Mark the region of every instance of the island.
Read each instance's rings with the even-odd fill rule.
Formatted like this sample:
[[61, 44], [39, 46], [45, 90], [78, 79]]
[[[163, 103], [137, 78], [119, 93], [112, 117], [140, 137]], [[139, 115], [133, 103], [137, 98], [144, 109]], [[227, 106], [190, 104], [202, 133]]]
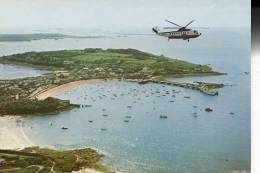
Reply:
[[[54, 114], [79, 107], [80, 105], [73, 104], [68, 100], [62, 100], [52, 97], [56, 91], [63, 91], [64, 88], [72, 88], [87, 83], [105, 82], [111, 80], [119, 80], [131, 82], [136, 82], [143, 85], [147, 83], [155, 83], [182, 87], [197, 90], [205, 94], [212, 96], [218, 93], [215, 89], [224, 87], [224, 84], [198, 82], [188, 83], [177, 82], [167, 79], [170, 77], [223, 75], [223, 73], [217, 72], [213, 70], [207, 65], [195, 64], [180, 60], [168, 58], [163, 55], [156, 55], [133, 49], [112, 49], [89, 48], [82, 50], [67, 50], [40, 52], [30, 52], [5, 56], [0, 57], [0, 63], [27, 66], [48, 70], [46, 74], [39, 76], [8, 80], [0, 80], [0, 116], [10, 115], [11, 116], [36, 116]], [[82, 170], [93, 173], [113, 173], [99, 162], [103, 157], [93, 149], [58, 150], [35, 147], [30, 147], [19, 150], [0, 150], [0, 172], [11, 173], [43, 173], [47, 172], [56, 173], [63, 173], [76, 172]], [[66, 130], [66, 126], [61, 129]]]
[[79, 171], [85, 168], [88, 172], [92, 172], [99, 173], [99, 172], [106, 173], [111, 173], [113, 172], [100, 164], [100, 159], [104, 156], [99, 154], [95, 150], [88, 148], [84, 149], [66, 150], [56, 150], [44, 148], [34, 147], [29, 147], [18, 151], [14, 150], [0, 150], [0, 172], [7, 173], [69, 173], [73, 171]]
[[69, 38], [79, 39], [94, 38], [102, 38], [105, 36], [79, 36], [69, 35], [53, 33], [36, 33], [32, 34], [0, 34], [0, 42], [18, 42], [31, 41], [47, 39], [53, 39], [55, 40]]
[[0, 115], [10, 115], [45, 114], [67, 110], [77, 107], [78, 105], [71, 104], [69, 101], [61, 101], [58, 99], [50, 98], [45, 101], [46, 97], [39, 99], [39, 94], [62, 85], [76, 82], [94, 80], [121, 80], [133, 82], [137, 82], [143, 84], [150, 82], [181, 87], [198, 90], [207, 95], [216, 95], [219, 93], [212, 89], [222, 88], [224, 84], [206, 83], [201, 82], [191, 83], [181, 83], [167, 80], [168, 77], [198, 76], [219, 75], [224, 74], [215, 71], [207, 65], [195, 64], [180, 60], [152, 54], [133, 49], [109, 49], [105, 50], [98, 48], [89, 48], [82, 50], [67, 50], [40, 52], [30, 52], [0, 57], [0, 63], [32, 66], [36, 68], [46, 69], [50, 72], [41, 76], [10, 80], [0, 80]]

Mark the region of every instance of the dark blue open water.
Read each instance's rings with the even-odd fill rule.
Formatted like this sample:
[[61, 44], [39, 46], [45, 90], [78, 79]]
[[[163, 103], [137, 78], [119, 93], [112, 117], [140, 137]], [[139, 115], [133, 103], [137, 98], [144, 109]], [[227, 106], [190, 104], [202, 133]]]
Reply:
[[[219, 96], [214, 97], [205, 95], [197, 91], [155, 84], [140, 85], [133, 83], [114, 81], [92, 85], [87, 85], [65, 92], [56, 97], [70, 100], [74, 103], [86, 104], [93, 106], [73, 110], [56, 115], [30, 118], [26, 119], [25, 131], [35, 144], [45, 146], [51, 146], [64, 149], [69, 148], [93, 147], [105, 153], [104, 163], [116, 169], [136, 173], [222, 173], [242, 169], [250, 169], [250, 76], [243, 73], [250, 70], [250, 32], [245, 30], [241, 31], [228, 29], [211, 29], [203, 33], [202, 37], [189, 42], [181, 41], [175, 41], [167, 42], [167, 39], [154, 36], [138, 36], [79, 40], [75, 39], [53, 40], [45, 40], [21, 43], [1, 43], [0, 47], [1, 55], [34, 50], [49, 50], [93, 47], [114, 48], [135, 48], [157, 54], [162, 54], [172, 57], [190, 61], [196, 63], [210, 64], [216, 70], [229, 73], [228, 75], [211, 77], [194, 77], [171, 79], [181, 81], [199, 81], [218, 82], [230, 85], [219, 90]], [[214, 111], [209, 113], [203, 110], [207, 107], [211, 107]], [[160, 115], [167, 115], [168, 119], [159, 119]], [[69, 130], [60, 130], [64, 125]], [[183, 98], [190, 95], [190, 99]], [[94, 121], [89, 124], [89, 120]], [[125, 122], [128, 118], [129, 122]]]

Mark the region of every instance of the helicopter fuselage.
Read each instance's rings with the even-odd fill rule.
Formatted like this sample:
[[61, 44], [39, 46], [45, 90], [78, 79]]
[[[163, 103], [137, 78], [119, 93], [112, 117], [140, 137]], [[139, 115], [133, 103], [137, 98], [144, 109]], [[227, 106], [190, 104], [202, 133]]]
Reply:
[[199, 31], [188, 29], [190, 30], [186, 29], [185, 30], [181, 30], [168, 32], [157, 32], [157, 35], [167, 37], [169, 39], [179, 39], [188, 40], [192, 38], [196, 38], [200, 36], [202, 34], [198, 32]]

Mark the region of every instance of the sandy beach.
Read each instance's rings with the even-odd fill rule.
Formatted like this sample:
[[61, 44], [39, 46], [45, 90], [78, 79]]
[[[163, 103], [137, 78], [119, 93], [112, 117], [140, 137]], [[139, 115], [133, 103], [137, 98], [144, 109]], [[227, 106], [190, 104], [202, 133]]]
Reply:
[[95, 84], [99, 83], [104, 82], [104, 80], [96, 79], [92, 79], [88, 80], [83, 80], [67, 83], [48, 90], [44, 91], [40, 93], [35, 96], [38, 100], [43, 100], [49, 97], [53, 97], [67, 90], [71, 89], [76, 88], [82, 85]]
[[3, 149], [21, 149], [25, 147], [32, 146], [34, 145], [32, 141], [26, 136], [21, 125], [17, 125], [17, 120], [19, 120], [19, 117], [5, 116], [4, 117], [0, 117], [0, 148]]
[[[0, 148], [3, 149], [19, 149], [30, 146], [34, 146], [34, 144], [27, 136], [24, 132], [23, 129], [22, 122], [17, 123], [20, 121], [20, 117], [16, 116], [2, 116], [4, 117], [0, 117]], [[41, 93], [36, 96], [37, 99], [42, 100], [46, 99], [48, 97], [53, 97], [57, 95], [58, 94], [70, 89], [76, 88], [82, 85], [93, 84], [104, 82], [105, 81], [97, 79], [93, 79], [91, 80], [84, 80], [73, 82], [72, 82], [65, 84], [59, 86], [48, 90]]]

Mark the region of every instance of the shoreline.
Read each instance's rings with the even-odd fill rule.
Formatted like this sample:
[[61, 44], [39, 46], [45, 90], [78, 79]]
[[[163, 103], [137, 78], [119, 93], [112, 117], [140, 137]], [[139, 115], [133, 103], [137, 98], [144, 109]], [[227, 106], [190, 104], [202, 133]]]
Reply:
[[[87, 80], [83, 80], [75, 81], [67, 83], [47, 89], [43, 90], [39, 92], [34, 95], [30, 96], [32, 99], [32, 97], [37, 99], [38, 100], [44, 100], [49, 97], [54, 97], [59, 94], [68, 90], [72, 89], [77, 88], [83, 85], [87, 85], [91, 84], [91, 85], [105, 82], [108, 80], [106, 79], [89, 79]], [[186, 88], [190, 88], [190, 86], [187, 85], [189, 85], [193, 85], [190, 83], [185, 83], [171, 82], [172, 83], [168, 85], [174, 85], [180, 87]], [[208, 95], [217, 95], [216, 92], [210, 93], [210, 91], [204, 90], [200, 88], [197, 89]], [[135, 81], [134, 82], [143, 83], [151, 82], [156, 83], [161, 83], [159, 82], [154, 81], [146, 80], [148, 81], [143, 81], [141, 82]], [[161, 84], [167, 84], [167, 81], [162, 81]], [[213, 83], [204, 83], [207, 84], [215, 84]], [[125, 80], [128, 81], [133, 82], [132, 80]], [[188, 86], [183, 86], [183, 84], [188, 84], [186, 85]], [[223, 86], [219, 87], [215, 87], [218, 88], [222, 88]], [[170, 81], [168, 81], [169, 84]], [[174, 83], [176, 84], [173, 84]]]
[[[19, 117], [17, 116], [0, 116], [0, 149], [3, 150], [9, 150], [18, 151], [28, 147], [38, 146], [33, 143], [24, 132], [22, 124], [23, 123], [19, 121], [20, 120], [24, 121]], [[73, 171], [70, 173], [104, 173], [104, 172], [97, 170], [93, 168], [83, 168], [77, 171]], [[116, 173], [120, 173], [122, 172], [116, 171], [114, 172]], [[20, 125], [18, 127], [18, 121]], [[47, 148], [51, 148], [53, 147], [49, 147]]]
[[43, 100], [49, 97], [53, 97], [67, 90], [68, 90], [80, 87], [80, 86], [90, 84], [96, 84], [104, 82], [104, 80], [98, 79], [91, 79], [87, 80], [83, 80], [71, 82], [64, 84], [60, 85], [56, 87], [45, 90], [39, 93], [34, 96], [37, 100]]
[[21, 120], [20, 117], [14, 116], [0, 116], [0, 148], [3, 149], [20, 149], [31, 146], [34, 146], [34, 144], [26, 135], [23, 130], [23, 129], [22, 125], [18, 126], [17, 120]]

